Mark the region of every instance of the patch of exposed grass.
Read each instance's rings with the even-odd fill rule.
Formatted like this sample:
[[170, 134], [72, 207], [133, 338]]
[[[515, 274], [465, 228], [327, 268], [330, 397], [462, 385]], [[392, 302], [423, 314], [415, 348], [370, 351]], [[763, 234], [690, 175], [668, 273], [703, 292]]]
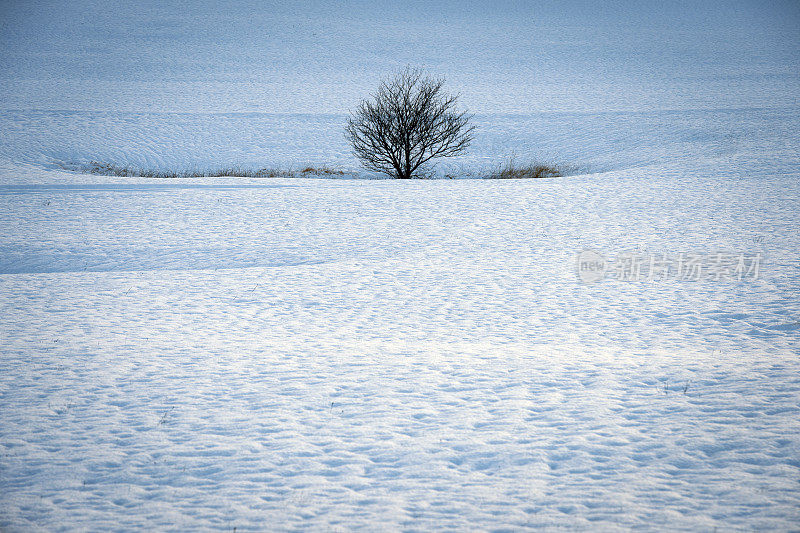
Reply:
[[[345, 176], [360, 177], [358, 173], [349, 172], [326, 165], [317, 166], [311, 165], [300, 166], [297, 170], [271, 167], [256, 169], [234, 166], [216, 169], [175, 171], [150, 169], [131, 166], [124, 166], [92, 160], [89, 164], [61, 164], [63, 169], [84, 173], [121, 177], [159, 178], [163, 179], [176, 178], [229, 177], [264, 178], [332, 177]], [[431, 170], [418, 172], [414, 177], [418, 179], [457, 179], [461, 178], [482, 179], [534, 179], [566, 176], [578, 173], [578, 167], [556, 164], [533, 163], [517, 164], [513, 156], [502, 164], [487, 170], [472, 169], [464, 167], [441, 174], [437, 174]], [[369, 179], [375, 179], [370, 176], [360, 176]]]
[[299, 172], [304, 175], [324, 175], [328, 176], [339, 175], [343, 175], [346, 173], [344, 171], [326, 166], [319, 167], [305, 167]]
[[517, 164], [513, 157], [504, 164], [495, 170], [484, 176], [484, 179], [534, 179], [558, 177], [567, 175], [572, 169], [562, 165], [556, 165], [537, 163]]
[[213, 170], [166, 171], [119, 165], [95, 161], [86, 164], [65, 167], [71, 170], [98, 175], [104, 175], [120, 177], [171, 178], [229, 177], [270, 178], [281, 178], [304, 177], [317, 175], [324, 176], [342, 176], [346, 172], [327, 166], [306, 166], [299, 170], [273, 168], [251, 169], [236, 166]]

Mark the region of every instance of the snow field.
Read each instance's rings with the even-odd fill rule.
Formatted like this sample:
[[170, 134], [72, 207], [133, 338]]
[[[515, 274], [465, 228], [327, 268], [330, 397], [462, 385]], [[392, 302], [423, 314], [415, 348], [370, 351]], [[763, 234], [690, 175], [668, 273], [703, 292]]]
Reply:
[[[796, 2], [611, 3], [583, 2], [233, 2], [98, 2], [39, 0], [2, 3], [0, 10], [0, 531], [288, 531], [575, 530], [792, 531], [800, 525], [800, 349], [800, 239], [796, 230], [800, 196], [798, 11]], [[519, 165], [538, 161], [578, 166], [578, 175], [538, 181], [301, 179], [176, 179], [116, 178], [70, 172], [92, 162], [165, 171], [331, 165], [365, 178], [341, 134], [346, 114], [383, 79], [408, 63], [440, 75], [475, 115], [476, 139], [468, 154], [438, 167], [461, 177], [478, 175], [515, 157]], [[580, 281], [575, 256], [587, 248], [610, 259], [625, 253], [761, 254], [760, 274], [740, 280]]]
[[[5, 337], [2, 364], [3, 527], [10, 529], [319, 529], [516, 529], [541, 526], [578, 529], [791, 529], [798, 519], [798, 332], [796, 234], [790, 231], [797, 180], [780, 176], [739, 181], [740, 188], [708, 193], [726, 158], [689, 168], [660, 167], [530, 182], [445, 181], [415, 182], [298, 179], [150, 181], [87, 177], [87, 185], [6, 185], [0, 191], [5, 219], [0, 329]], [[764, 252], [762, 277], [740, 281], [579, 282], [573, 256], [586, 246], [613, 254], [643, 245], [652, 250], [705, 249], [711, 241], [723, 249]]]

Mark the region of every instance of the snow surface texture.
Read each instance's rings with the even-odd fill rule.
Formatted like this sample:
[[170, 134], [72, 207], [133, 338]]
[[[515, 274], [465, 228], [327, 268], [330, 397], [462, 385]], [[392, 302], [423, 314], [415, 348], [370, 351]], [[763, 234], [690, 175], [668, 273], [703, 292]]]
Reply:
[[[796, 231], [800, 182], [796, 5], [673, 6], [642, 11], [574, 4], [559, 12], [540, 6], [442, 5], [432, 14], [413, 2], [407, 17], [390, 5], [327, 6], [197, 5], [177, 7], [27, 3], [2, 3], [0, 139], [0, 530], [518, 530], [530, 527], [589, 530], [792, 530], [800, 526], [800, 237]], [[443, 168], [486, 169], [512, 155], [579, 165], [591, 173], [537, 181], [438, 180], [420, 181], [214, 178], [162, 180], [82, 175], [61, 168], [94, 160], [156, 169], [327, 164], [358, 170], [340, 134], [346, 111], [378, 78], [406, 63], [421, 63], [446, 76], [477, 115], [478, 135], [471, 153]], [[760, 276], [734, 279], [581, 282], [574, 257], [586, 248], [613, 258], [625, 252], [762, 254]]]

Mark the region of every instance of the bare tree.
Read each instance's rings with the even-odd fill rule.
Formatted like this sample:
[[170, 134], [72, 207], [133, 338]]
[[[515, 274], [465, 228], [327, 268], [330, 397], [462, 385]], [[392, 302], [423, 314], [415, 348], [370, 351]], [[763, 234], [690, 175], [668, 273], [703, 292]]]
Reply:
[[360, 103], [348, 120], [346, 133], [356, 155], [365, 167], [401, 179], [411, 179], [425, 164], [434, 159], [453, 156], [463, 152], [471, 144], [474, 127], [469, 125], [471, 116], [456, 110], [457, 97], [442, 91], [444, 80], [431, 78], [418, 69], [407, 67], [390, 80], [383, 80], [376, 94]]

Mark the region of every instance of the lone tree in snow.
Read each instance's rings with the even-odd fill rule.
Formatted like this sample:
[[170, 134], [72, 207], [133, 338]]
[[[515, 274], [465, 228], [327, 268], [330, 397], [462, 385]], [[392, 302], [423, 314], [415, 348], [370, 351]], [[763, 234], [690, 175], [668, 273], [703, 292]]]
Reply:
[[390, 80], [383, 80], [376, 94], [362, 101], [348, 119], [346, 133], [356, 155], [365, 167], [401, 179], [410, 179], [428, 162], [437, 158], [454, 156], [463, 152], [471, 144], [474, 127], [469, 124], [471, 116], [456, 110], [457, 96], [450, 95], [442, 91], [444, 80], [431, 78], [418, 69], [407, 67]]

